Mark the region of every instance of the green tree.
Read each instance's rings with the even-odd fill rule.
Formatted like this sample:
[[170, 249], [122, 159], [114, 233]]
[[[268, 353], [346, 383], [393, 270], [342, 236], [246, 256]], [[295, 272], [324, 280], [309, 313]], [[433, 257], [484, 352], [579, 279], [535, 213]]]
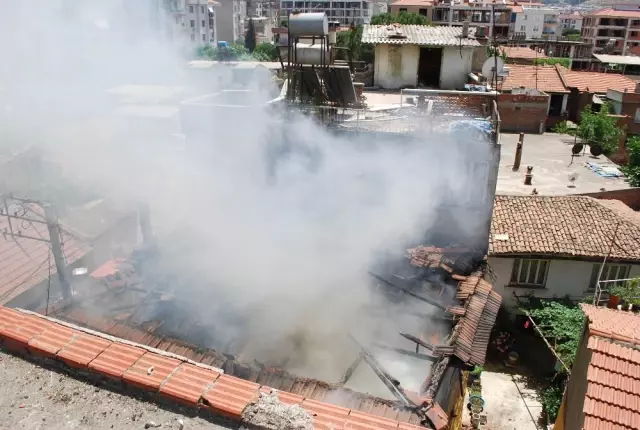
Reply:
[[562, 33], [562, 36], [575, 35], [580, 35], [581, 31], [577, 29], [573, 28], [566, 28], [568, 29], [564, 29]]
[[601, 146], [605, 154], [608, 155], [617, 151], [618, 143], [622, 130], [618, 127], [616, 118], [609, 115], [611, 106], [607, 103], [602, 104], [599, 112], [593, 112], [588, 106], [582, 113], [577, 131], [577, 135], [584, 141], [590, 145], [597, 145]]
[[252, 54], [255, 59], [259, 61], [277, 61], [278, 57], [278, 48], [274, 44], [267, 42], [262, 42], [256, 46]]
[[554, 66], [552, 65], [558, 64], [568, 69], [569, 69], [570, 63], [570, 58], [554, 57], [552, 58], [540, 58], [534, 59], [533, 64], [536, 65], [549, 65]]
[[624, 173], [629, 183], [633, 187], [640, 187], [640, 138], [634, 136], [629, 139], [627, 143], [627, 149], [629, 156], [629, 158], [626, 166], [621, 167], [622, 172]]
[[255, 50], [256, 46], [256, 37], [255, 26], [253, 22], [252, 18], [250, 18], [248, 28], [246, 33], [245, 36], [244, 44], [246, 48], [247, 48], [249, 52], [253, 52]]
[[411, 13], [403, 11], [397, 14], [393, 13], [385, 13], [372, 16], [371, 21], [371, 25], [387, 25], [395, 23], [407, 25], [428, 25], [430, 24], [428, 20], [425, 16], [415, 13]]
[[345, 48], [338, 51], [340, 59], [352, 61], [363, 61], [369, 63], [373, 63], [374, 57], [374, 46], [370, 44], [362, 44], [362, 35], [363, 27], [359, 26], [348, 31], [339, 32], [337, 35], [336, 45], [340, 48]]

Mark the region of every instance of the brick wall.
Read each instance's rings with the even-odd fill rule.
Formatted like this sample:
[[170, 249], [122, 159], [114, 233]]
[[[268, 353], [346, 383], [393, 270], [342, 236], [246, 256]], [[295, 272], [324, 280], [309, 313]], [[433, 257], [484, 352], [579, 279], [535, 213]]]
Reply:
[[539, 95], [511, 94], [500, 94], [498, 98], [498, 107], [501, 117], [501, 131], [512, 132], [539, 133], [544, 132], [544, 127], [547, 117], [547, 113], [549, 96], [547, 94]]
[[629, 189], [617, 190], [583, 194], [583, 195], [593, 197], [598, 199], [613, 200], [617, 200], [621, 201], [625, 204], [632, 209], [637, 211], [640, 210], [640, 188], [631, 188]]
[[621, 113], [623, 115], [627, 115], [630, 117], [630, 121], [627, 122], [627, 133], [630, 134], [636, 135], [640, 134], [640, 123], [634, 123], [636, 109], [640, 107], [640, 94], [636, 93], [624, 93], [623, 97]]

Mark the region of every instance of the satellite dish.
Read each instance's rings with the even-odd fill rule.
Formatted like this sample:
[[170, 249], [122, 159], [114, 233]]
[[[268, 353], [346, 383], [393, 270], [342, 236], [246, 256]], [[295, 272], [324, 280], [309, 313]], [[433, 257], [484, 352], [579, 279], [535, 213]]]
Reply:
[[575, 181], [578, 179], [579, 175], [578, 173], [573, 173], [568, 176], [568, 178], [570, 183], [571, 184], [567, 186], [570, 188], [575, 188]]
[[583, 149], [584, 148], [584, 144], [580, 143], [576, 143], [572, 148], [572, 154], [574, 155], [578, 155]]
[[481, 71], [483, 75], [489, 82], [493, 82], [495, 78], [495, 73], [499, 74], [502, 73], [505, 64], [503, 59], [499, 57], [493, 56], [484, 61]]
[[603, 154], [603, 149], [601, 145], [596, 144], [592, 144], [591, 146], [590, 144], [590, 153], [595, 157], [597, 157]]

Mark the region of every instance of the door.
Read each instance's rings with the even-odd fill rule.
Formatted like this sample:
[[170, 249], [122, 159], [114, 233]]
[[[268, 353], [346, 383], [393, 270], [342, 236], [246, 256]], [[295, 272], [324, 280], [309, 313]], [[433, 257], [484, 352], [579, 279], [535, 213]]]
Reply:
[[421, 86], [438, 88], [440, 83], [440, 76], [443, 48], [420, 48], [420, 52], [418, 70], [418, 86]]

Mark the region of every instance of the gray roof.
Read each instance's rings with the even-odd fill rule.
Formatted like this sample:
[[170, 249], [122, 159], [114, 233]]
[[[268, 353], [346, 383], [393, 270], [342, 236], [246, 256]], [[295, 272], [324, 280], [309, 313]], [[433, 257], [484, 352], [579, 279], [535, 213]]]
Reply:
[[475, 28], [469, 28], [469, 37], [462, 38], [462, 27], [431, 26], [391, 24], [393, 25], [364, 25], [362, 36], [362, 43], [375, 44], [385, 44], [435, 46], [454, 46], [475, 47], [481, 45], [475, 38]]
[[640, 57], [634, 56], [609, 55], [607, 54], [593, 54], [593, 56], [603, 63], [615, 64], [630, 65], [640, 65]]

